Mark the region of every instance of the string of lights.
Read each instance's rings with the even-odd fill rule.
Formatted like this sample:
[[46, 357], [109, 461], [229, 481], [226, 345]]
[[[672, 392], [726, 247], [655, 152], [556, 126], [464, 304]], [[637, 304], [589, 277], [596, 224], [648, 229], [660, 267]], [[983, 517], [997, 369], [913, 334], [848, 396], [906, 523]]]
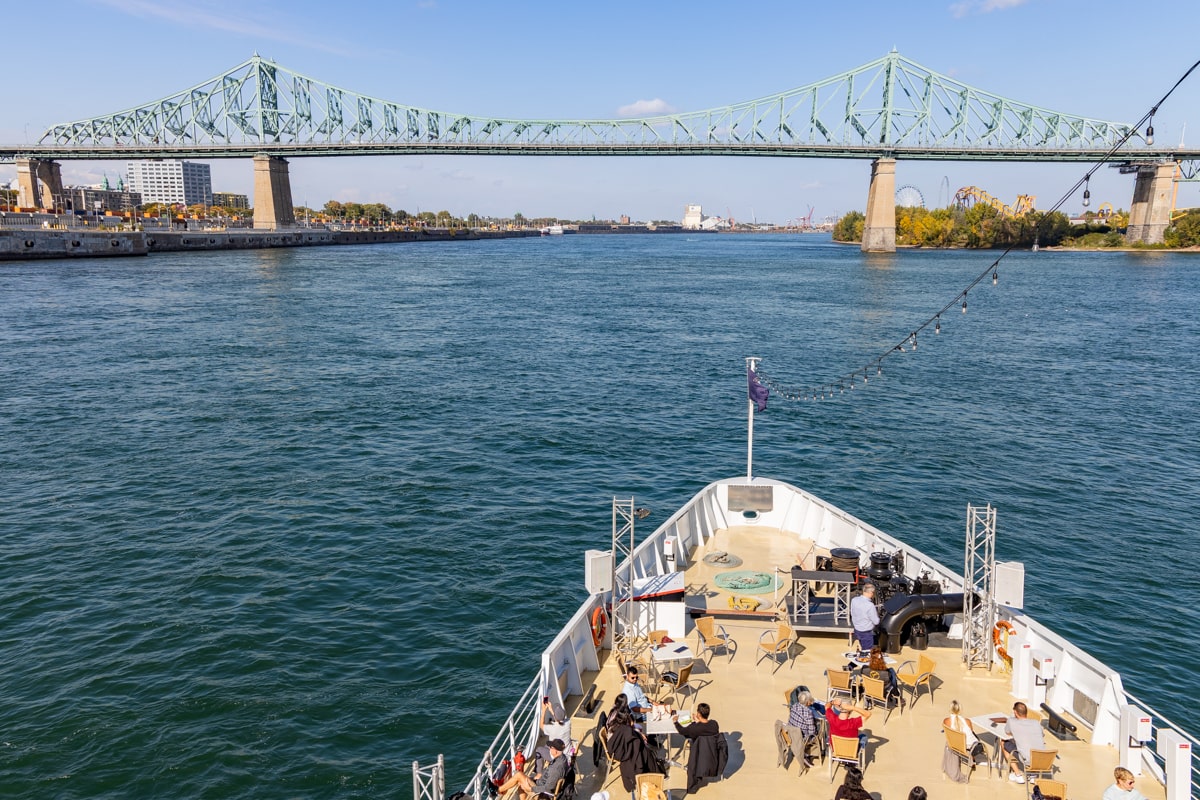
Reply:
[[[964, 315], [968, 311], [968, 293], [990, 276], [993, 287], [998, 284], [1000, 263], [1017, 247], [1015, 243], [1010, 245], [951, 300], [914, 328], [900, 341], [868, 362], [825, 383], [799, 388], [787, 387], [766, 374], [760, 368], [755, 371], [759, 381], [772, 393], [787, 401], [797, 401], [830, 399], [858, 386], [867, 387], [871, 377], [882, 377], [884, 361], [891, 356], [917, 350], [919, 336], [932, 327], [933, 335], [940, 335], [942, 328], [942, 316], [957, 307]], [[1154, 142], [1153, 117], [1176, 90], [1200, 65], [1198, 60], [1184, 73], [1157, 103], [1118, 141], [1096, 162], [1092, 164], [1086, 172], [1037, 222], [1039, 230], [1035, 230], [1035, 243], [1040, 233], [1040, 227], [1082, 187], [1082, 203], [1086, 208], [1090, 203], [1089, 180], [1097, 170], [1113, 159], [1115, 153], [1145, 126], [1144, 140], [1148, 146]]]

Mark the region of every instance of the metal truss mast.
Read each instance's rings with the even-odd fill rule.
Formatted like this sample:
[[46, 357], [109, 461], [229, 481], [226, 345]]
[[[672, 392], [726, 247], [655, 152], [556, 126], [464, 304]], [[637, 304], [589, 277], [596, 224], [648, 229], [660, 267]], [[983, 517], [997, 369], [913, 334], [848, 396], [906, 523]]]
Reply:
[[989, 503], [984, 509], [968, 504], [967, 511], [963, 609], [964, 619], [962, 658], [968, 669], [978, 666], [991, 669], [993, 662], [992, 632], [996, 619], [995, 599], [994, 594], [995, 562], [996, 510]]

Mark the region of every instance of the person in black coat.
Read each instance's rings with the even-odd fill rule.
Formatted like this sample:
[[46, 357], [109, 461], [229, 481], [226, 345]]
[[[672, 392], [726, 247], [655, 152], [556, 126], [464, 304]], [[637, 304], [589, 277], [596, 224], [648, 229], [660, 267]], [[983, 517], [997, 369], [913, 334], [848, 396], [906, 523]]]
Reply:
[[678, 733], [691, 740], [691, 745], [687, 768], [687, 793], [692, 794], [709, 779], [722, 776], [726, 766], [728, 756], [725, 738], [720, 732], [718, 723], [710, 718], [711, 709], [707, 703], [698, 703], [693, 717], [694, 721], [686, 726], [681, 726], [677, 720], [678, 711], [673, 714], [675, 727]]
[[653, 752], [643, 733], [634, 728], [631, 714], [628, 708], [619, 708], [614, 710], [608, 722], [608, 750], [611, 756], [619, 761], [623, 785], [627, 792], [633, 792], [636, 785], [635, 775], [639, 774], [659, 771]]

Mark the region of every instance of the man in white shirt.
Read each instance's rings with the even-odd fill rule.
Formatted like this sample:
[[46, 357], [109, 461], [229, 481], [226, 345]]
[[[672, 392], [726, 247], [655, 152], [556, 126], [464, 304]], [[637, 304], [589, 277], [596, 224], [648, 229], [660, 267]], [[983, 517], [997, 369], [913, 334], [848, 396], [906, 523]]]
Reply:
[[875, 595], [875, 587], [873, 583], [867, 582], [863, 587], [860, 594], [851, 600], [850, 607], [851, 620], [854, 630], [854, 637], [859, 643], [860, 652], [869, 652], [875, 643], [875, 630], [880, 620], [874, 601]]
[[627, 669], [626, 680], [622, 688], [622, 692], [628, 700], [628, 706], [635, 718], [640, 720], [644, 715], [652, 710], [655, 705], [646, 695], [640, 684], [640, 677], [637, 667], [631, 666]]

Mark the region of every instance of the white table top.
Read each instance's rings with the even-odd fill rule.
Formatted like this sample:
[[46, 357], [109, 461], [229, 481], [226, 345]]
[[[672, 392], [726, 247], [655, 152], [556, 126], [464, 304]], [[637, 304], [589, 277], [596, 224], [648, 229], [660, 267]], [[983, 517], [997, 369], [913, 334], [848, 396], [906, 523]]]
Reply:
[[684, 660], [692, 660], [694, 656], [692, 651], [688, 645], [682, 642], [673, 641], [657, 648], [652, 648], [651, 652], [653, 660], [658, 663], [665, 663]]
[[[848, 652], [843, 654], [843, 658], [857, 667], [867, 667], [867, 662], [858, 660], [858, 652]], [[890, 656], [885, 654], [884, 657], [885, 662], [888, 667], [894, 667], [899, 662]]]
[[[988, 733], [999, 739], [1006, 739], [1011, 738], [1006, 729], [1008, 714], [1004, 712], [996, 712], [989, 714], [981, 715], [969, 718], [976, 733]], [[992, 720], [1002, 720], [997, 722]]]
[[[657, 708], [646, 715], [645, 732], [649, 734], [670, 734], [676, 732], [672, 718], [669, 710], [661, 710]], [[680, 712], [679, 721], [682, 726], [691, 723], [690, 712]]]

